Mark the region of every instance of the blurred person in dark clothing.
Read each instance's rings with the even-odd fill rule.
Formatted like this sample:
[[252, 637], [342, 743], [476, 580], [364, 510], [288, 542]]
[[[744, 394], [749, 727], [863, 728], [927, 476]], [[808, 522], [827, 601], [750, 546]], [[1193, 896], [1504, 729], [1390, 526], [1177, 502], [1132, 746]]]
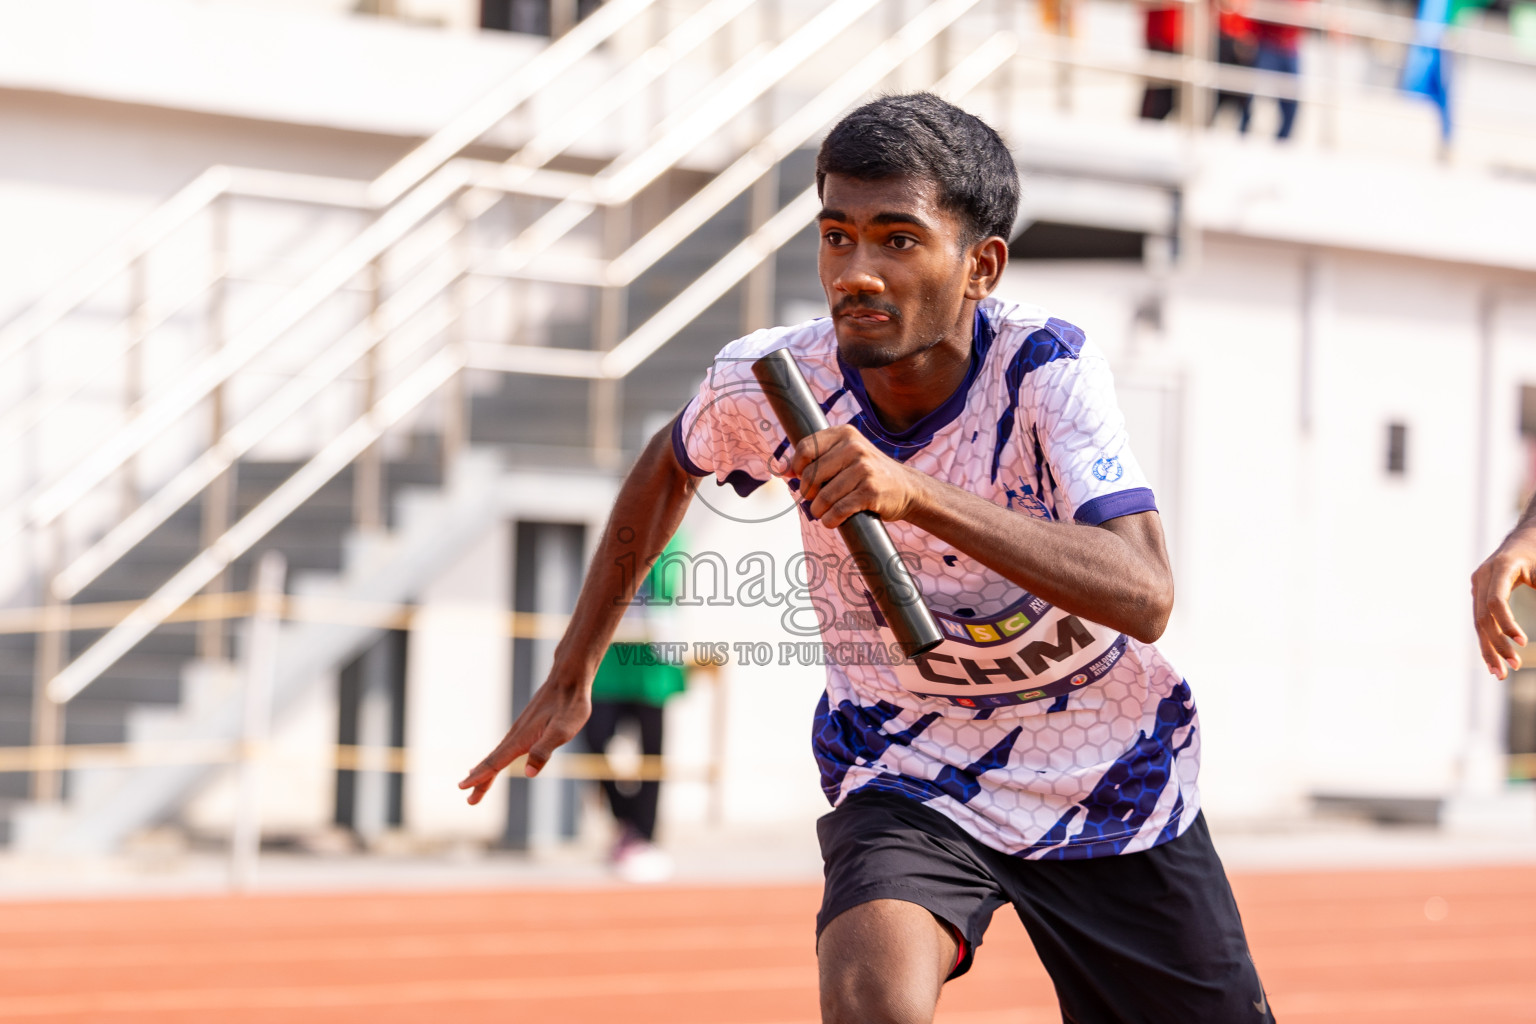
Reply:
[[[1148, 51], [1175, 54], [1182, 53], [1183, 17], [1182, 6], [1152, 7], [1146, 13], [1145, 44]], [[1176, 109], [1177, 87], [1168, 83], [1148, 82], [1144, 90], [1140, 114], [1142, 119], [1163, 120]]]
[[[684, 668], [660, 656], [649, 642], [611, 643], [596, 671], [591, 692], [591, 713], [582, 734], [590, 752], [603, 755], [618, 732], [627, 725], [637, 731], [641, 755], [652, 759], [663, 754], [664, 704], [687, 685]], [[661, 882], [671, 875], [671, 858], [654, 844], [660, 788], [660, 780], [605, 779], [600, 785], [619, 830], [610, 858], [616, 872], [628, 882]], [[681, 550], [680, 533], [672, 539], [646, 578], [626, 619], [637, 619], [643, 632], [650, 633], [652, 606], [669, 607], [675, 592], [663, 570], [669, 555]]]
[[[602, 753], [626, 722], [638, 731], [642, 756], [659, 757], [663, 751], [664, 703], [685, 686], [684, 669], [656, 657], [650, 643], [621, 643], [610, 645], [594, 677], [591, 714], [584, 728], [585, 741], [592, 753]], [[620, 831], [610, 858], [619, 875], [630, 881], [662, 881], [671, 874], [670, 859], [654, 845], [660, 787], [658, 779], [643, 780], [602, 780], [601, 788]]]
[[[1299, 45], [1301, 29], [1295, 26], [1258, 21], [1252, 21], [1256, 50], [1253, 66], [1259, 70], [1283, 73], [1294, 76], [1299, 73]], [[1298, 110], [1298, 100], [1291, 98], [1278, 98], [1280, 122], [1276, 137], [1283, 140], [1290, 137]], [[1245, 109], [1239, 125], [1239, 132], [1247, 133], [1251, 111], [1251, 102]], [[1294, 6], [1303, 0], [1293, 0]]]
[[[1217, 0], [1217, 61], [1222, 64], [1251, 68], [1255, 66], [1257, 54], [1257, 40], [1254, 23], [1242, 13], [1236, 0]], [[1251, 113], [1252, 95], [1246, 92], [1218, 91], [1209, 121], [1213, 124], [1224, 106], [1234, 106], [1238, 111], [1241, 130], [1246, 130]]]

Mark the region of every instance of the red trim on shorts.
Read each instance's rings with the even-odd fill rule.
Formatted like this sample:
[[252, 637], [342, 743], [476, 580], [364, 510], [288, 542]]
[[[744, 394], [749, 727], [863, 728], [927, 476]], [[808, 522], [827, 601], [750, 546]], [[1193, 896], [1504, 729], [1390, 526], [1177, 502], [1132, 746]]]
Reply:
[[955, 926], [949, 925], [950, 929], [957, 943], [957, 953], [955, 961], [951, 968], [950, 975], [954, 974], [965, 960], [967, 953], [967, 946], [965, 938]]

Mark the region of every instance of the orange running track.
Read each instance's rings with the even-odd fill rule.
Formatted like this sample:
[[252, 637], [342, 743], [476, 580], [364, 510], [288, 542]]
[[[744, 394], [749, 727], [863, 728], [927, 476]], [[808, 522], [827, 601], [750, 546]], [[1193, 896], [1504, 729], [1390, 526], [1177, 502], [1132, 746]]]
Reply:
[[[0, 1021], [115, 1022], [340, 1024], [344, 1022], [547, 1022], [566, 1024], [812, 1024], [817, 1021], [812, 926], [819, 890], [801, 886], [343, 894], [8, 904], [0, 917]], [[1233, 882], [1278, 1019], [1333, 1024], [1536, 1021], [1536, 867], [1463, 869], [1240, 875]], [[943, 1024], [1032, 1024], [1059, 1021], [1050, 987], [1015, 917], [999, 911], [972, 973], [946, 987], [938, 1019]]]

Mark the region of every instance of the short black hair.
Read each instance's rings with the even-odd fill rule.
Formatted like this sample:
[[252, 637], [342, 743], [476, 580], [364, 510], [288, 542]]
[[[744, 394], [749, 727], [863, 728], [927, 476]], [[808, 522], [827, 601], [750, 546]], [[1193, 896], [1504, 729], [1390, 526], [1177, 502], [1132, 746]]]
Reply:
[[938, 183], [941, 205], [961, 216], [969, 233], [964, 245], [994, 235], [1009, 241], [1017, 213], [1020, 195], [1018, 173], [1009, 150], [997, 132], [980, 119], [928, 92], [881, 97], [850, 112], [831, 131], [820, 146], [816, 167], [817, 196], [821, 196], [827, 174], [837, 174], [861, 180], [877, 180], [910, 175], [928, 178]]

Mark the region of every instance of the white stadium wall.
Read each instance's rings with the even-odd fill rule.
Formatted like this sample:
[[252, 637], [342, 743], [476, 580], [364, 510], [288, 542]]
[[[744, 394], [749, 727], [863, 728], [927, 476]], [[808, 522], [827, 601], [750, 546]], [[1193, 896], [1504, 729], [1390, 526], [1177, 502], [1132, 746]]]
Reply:
[[[1513, 522], [1523, 471], [1516, 404], [1521, 383], [1536, 384], [1536, 301], [1503, 271], [1353, 250], [1327, 249], [1213, 234], [1203, 237], [1196, 266], [1165, 280], [1143, 270], [1076, 262], [1014, 264], [1002, 291], [1083, 326], [1110, 352], [1136, 450], [1176, 448], [1178, 458], [1148, 461], [1165, 512], [1179, 593], [1164, 647], [1194, 685], [1205, 729], [1202, 785], [1212, 817], [1249, 819], [1304, 810], [1309, 795], [1445, 798], [1482, 785], [1473, 746], [1501, 733], [1502, 687], [1485, 677], [1475, 653], [1466, 598], [1471, 568]], [[1169, 382], [1180, 404], [1177, 417], [1148, 416], [1142, 396], [1149, 378]], [[1387, 472], [1387, 436], [1391, 422], [1407, 426], [1407, 472]], [[1140, 295], [1165, 294], [1161, 332], [1137, 323], [1133, 312]], [[1488, 470], [1478, 469], [1486, 435]]]
[[[1526, 473], [1516, 405], [1520, 384], [1536, 385], [1536, 250], [1529, 242], [1536, 188], [1456, 170], [1351, 163], [1309, 150], [1280, 153], [1258, 139], [1193, 147], [1183, 254], [1169, 263], [1152, 237], [1147, 261], [1015, 261], [999, 292], [1080, 325], [1110, 356], [1135, 447], [1163, 507], [1179, 592], [1163, 648], [1190, 679], [1202, 712], [1205, 800], [1212, 817], [1231, 821], [1303, 814], [1313, 794], [1439, 797], [1497, 788], [1503, 690], [1479, 669], [1468, 621], [1467, 574], [1512, 522]], [[213, 163], [235, 164], [370, 179], [534, 49], [531, 39], [335, 16], [305, 5], [133, 3], [162, 21], [135, 29], [138, 51], [99, 37], [79, 48], [66, 33], [70, 18], [102, 17], [112, 3], [0, 1], [0, 19], [29, 19], [40, 40], [30, 58], [0, 68], [0, 321]], [[592, 543], [616, 487], [610, 474], [568, 472], [556, 481], [508, 473], [499, 522], [422, 591], [408, 651], [404, 829], [428, 842], [491, 841], [501, 834], [504, 802], [471, 811], [452, 785], [509, 724], [511, 564], [508, 524], [520, 519], [583, 523]], [[663, 821], [769, 825], [812, 818], [825, 809], [809, 747], [820, 669], [778, 664], [779, 610], [732, 605], [678, 609], [665, 626], [679, 642], [769, 642], [776, 657], [765, 667], [732, 663], [668, 705], [668, 757], [699, 768], [721, 740], [721, 789], [690, 781], [665, 788]], [[267, 821], [299, 832], [328, 824], [326, 749], [336, 739], [336, 686], [328, 679], [275, 736], [297, 768], [267, 791]], [[750, 551], [769, 551], [780, 570], [799, 544], [795, 512], [754, 523], [789, 499], [775, 483], [745, 501], [705, 480], [685, 525], [691, 552], [717, 551], [731, 569]], [[1044, 116], [1011, 136], [1025, 150], [1085, 151], [1127, 166], [1182, 141], [1135, 126], [1084, 127]], [[255, 219], [241, 229], [327, 246], [343, 225]], [[231, 814], [228, 782], [213, 782], [186, 814], [194, 826], [221, 828]], [[417, 0], [406, 13], [462, 30], [466, 4]], [[1387, 424], [1407, 426], [1407, 472], [1386, 472]], [[271, 457], [301, 453], [308, 439], [302, 425], [268, 445]], [[195, 61], [176, 45], [172, 22], [210, 42]], [[251, 33], [269, 45], [260, 67], [235, 61]]]

